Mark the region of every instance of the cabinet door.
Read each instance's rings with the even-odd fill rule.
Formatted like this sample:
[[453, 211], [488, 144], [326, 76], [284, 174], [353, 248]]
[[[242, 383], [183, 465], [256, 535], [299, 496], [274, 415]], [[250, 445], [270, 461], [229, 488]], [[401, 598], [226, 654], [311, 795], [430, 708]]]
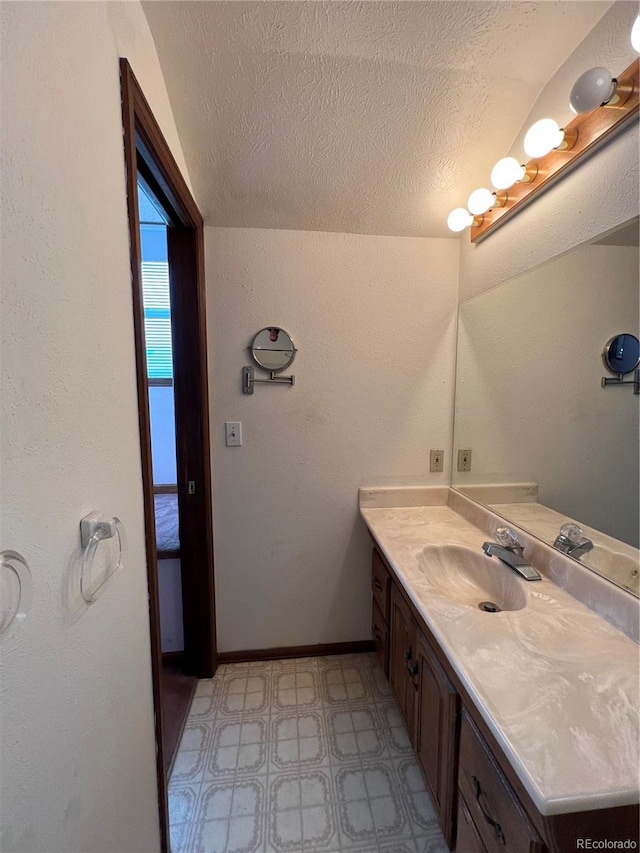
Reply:
[[462, 716], [460, 745], [459, 788], [473, 823], [488, 853], [544, 853], [546, 849], [513, 790], [497, 765], [489, 747], [466, 712]]
[[394, 690], [407, 726], [410, 739], [414, 743], [414, 713], [416, 689], [408, 669], [414, 663], [415, 642], [417, 627], [416, 623], [407, 605], [394, 584], [391, 591], [390, 633], [391, 637], [390, 646], [389, 675], [391, 684]]
[[375, 648], [380, 664], [388, 678], [389, 670], [388, 651], [389, 653], [387, 624], [382, 615], [375, 598], [372, 600], [372, 635]]
[[389, 598], [391, 582], [391, 578], [378, 551], [375, 547], [372, 552], [372, 589], [373, 597], [377, 604], [383, 618], [387, 623], [389, 616]]
[[418, 630], [417, 637], [416, 660], [418, 667], [417, 683], [418, 687], [417, 707], [416, 748], [442, 829], [449, 846], [453, 847], [457, 766], [457, 734], [460, 704], [458, 695], [435, 656], [426, 638]]
[[481, 840], [474, 825], [462, 796], [460, 795], [458, 799], [457, 824], [456, 853], [486, 853], [486, 849]]

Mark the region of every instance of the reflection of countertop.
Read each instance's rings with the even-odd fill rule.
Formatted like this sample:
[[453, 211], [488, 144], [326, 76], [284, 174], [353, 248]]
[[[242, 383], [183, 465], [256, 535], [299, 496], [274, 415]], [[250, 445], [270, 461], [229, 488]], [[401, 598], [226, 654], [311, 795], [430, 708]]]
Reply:
[[[440, 645], [540, 812], [549, 815], [639, 803], [637, 770], [640, 763], [638, 647], [632, 640], [545, 577], [535, 584], [521, 580], [528, 604], [523, 610], [488, 614], [465, 604], [454, 604], [439, 595], [421, 567], [420, 556], [425, 545], [458, 544], [478, 552], [488, 536], [447, 506], [361, 508], [362, 517]], [[498, 563], [495, 569], [509, 571], [508, 567]]]
[[[528, 530], [551, 544], [555, 541], [561, 526], [568, 522], [574, 522], [582, 528], [585, 536], [593, 541], [595, 545], [594, 551], [585, 553], [579, 560], [581, 564], [597, 571], [604, 576], [637, 594], [639, 589], [638, 570], [640, 559], [640, 552], [633, 547], [537, 502], [518, 503], [489, 503], [489, 508], [507, 519], [514, 524]], [[600, 558], [600, 549], [606, 554], [610, 554], [613, 558], [609, 567]], [[615, 557], [619, 558], [616, 566]]]

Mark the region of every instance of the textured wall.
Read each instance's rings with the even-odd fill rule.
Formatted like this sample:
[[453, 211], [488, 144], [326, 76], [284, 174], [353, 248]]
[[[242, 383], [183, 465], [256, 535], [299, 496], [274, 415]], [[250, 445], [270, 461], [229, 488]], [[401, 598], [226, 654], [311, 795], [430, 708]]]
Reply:
[[[357, 508], [357, 486], [383, 482], [447, 484], [448, 474], [429, 474], [429, 447], [450, 450], [453, 389], [458, 245], [453, 240], [369, 237], [320, 233], [206, 228], [209, 309], [216, 564], [219, 645], [220, 651], [366, 639], [370, 633], [369, 545]], [[253, 397], [240, 394], [241, 366], [250, 363], [246, 347], [259, 328], [273, 323], [288, 329], [299, 351], [291, 370], [296, 376], [295, 387], [257, 386]], [[224, 447], [224, 420], [242, 420], [244, 447]]]
[[473, 448], [473, 470], [467, 474], [454, 472], [455, 483], [534, 481], [539, 484], [540, 503], [637, 547], [638, 541], [638, 399], [629, 388], [601, 388], [600, 378], [607, 374], [600, 355], [606, 341], [619, 332], [638, 333], [638, 247], [597, 245], [581, 247], [572, 252], [460, 306], [455, 446]]
[[[461, 237], [460, 283], [460, 301], [464, 300], [501, 283], [604, 233], [639, 214], [639, 187], [638, 124], [622, 133], [479, 245], [470, 245], [467, 232]], [[550, 80], [532, 109], [510, 153], [522, 157], [521, 138], [533, 122], [548, 114], [561, 122], [570, 116], [567, 106], [571, 86], [584, 71], [596, 65], [603, 65], [618, 73], [629, 65], [635, 56], [630, 45], [631, 26], [637, 11], [637, 3], [617, 2]], [[494, 161], [505, 155], [497, 149]], [[477, 176], [478, 185], [489, 177]]]
[[[0, 639], [2, 659], [1, 693], [0, 848], [6, 853], [153, 853], [159, 845], [144, 538], [118, 60], [119, 53], [127, 55], [179, 160], [183, 162], [154, 47], [139, 3], [2, 3], [2, 395], [2, 519], [0, 547], [20, 550], [30, 563], [34, 586], [33, 609], [21, 630]], [[70, 563], [79, 545], [79, 520], [94, 508], [121, 517], [127, 529], [127, 562], [90, 609], [80, 602]]]
[[465, 203], [477, 177], [490, 171], [496, 152], [511, 142], [544, 84], [609, 7], [609, 2], [520, 2], [454, 0], [418, 2], [392, 0], [360, 2], [195, 2], [159, 3], [143, 3], [154, 36], [198, 199], [208, 225], [271, 228], [412, 236], [450, 236], [445, 222], [450, 209]]

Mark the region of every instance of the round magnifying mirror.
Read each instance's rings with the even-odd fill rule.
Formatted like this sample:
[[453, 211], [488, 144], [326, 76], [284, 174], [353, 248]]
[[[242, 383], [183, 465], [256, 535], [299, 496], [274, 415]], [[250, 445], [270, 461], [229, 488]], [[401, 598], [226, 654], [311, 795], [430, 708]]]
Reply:
[[261, 367], [271, 372], [276, 373], [283, 371], [293, 362], [297, 351], [289, 334], [281, 328], [276, 326], [262, 328], [254, 338], [250, 348], [253, 359]]
[[637, 337], [629, 333], [624, 333], [615, 336], [608, 341], [603, 352], [603, 360], [608, 370], [617, 375], [623, 375], [634, 371], [640, 363], [640, 343]]

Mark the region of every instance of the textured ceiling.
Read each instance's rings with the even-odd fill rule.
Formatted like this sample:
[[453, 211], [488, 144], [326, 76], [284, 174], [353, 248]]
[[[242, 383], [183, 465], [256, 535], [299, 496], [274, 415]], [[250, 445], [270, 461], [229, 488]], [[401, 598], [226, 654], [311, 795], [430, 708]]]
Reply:
[[545, 83], [612, 4], [608, 2], [458, 2], [355, 2], [236, 2], [150, 1], [143, 4], [156, 45], [196, 198], [209, 225], [315, 230], [407, 236], [450, 236], [445, 219], [508, 150]]

